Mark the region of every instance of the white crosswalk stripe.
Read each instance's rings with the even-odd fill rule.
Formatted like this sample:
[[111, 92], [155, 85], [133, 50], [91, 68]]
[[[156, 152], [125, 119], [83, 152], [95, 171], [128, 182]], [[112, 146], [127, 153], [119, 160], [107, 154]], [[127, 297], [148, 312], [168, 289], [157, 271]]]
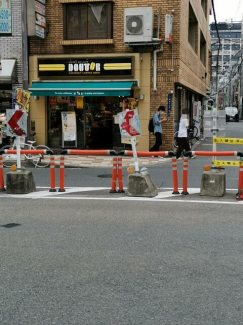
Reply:
[[[44, 187], [39, 187], [36, 192], [31, 193], [27, 194], [21, 194], [17, 195], [2, 193], [0, 194], [0, 198], [17, 199], [51, 199], [74, 200], [106, 200], [145, 202], [160, 202], [180, 203], [223, 204], [231, 204], [236, 205], [243, 204], [243, 201], [236, 201], [235, 199], [236, 189], [229, 189], [225, 191], [231, 194], [230, 196], [222, 198], [218, 198], [200, 197], [200, 188], [189, 188], [188, 191], [190, 194], [186, 196], [179, 194], [175, 195], [171, 194], [173, 189], [160, 189], [159, 193], [156, 197], [152, 198], [142, 197], [132, 197], [124, 195], [114, 194], [109, 194], [110, 188], [104, 187], [74, 187], [66, 188], [66, 192], [49, 192], [49, 189]], [[183, 189], [179, 189], [180, 193]], [[96, 194], [100, 191], [99, 195]], [[89, 195], [86, 195], [88, 191]]]

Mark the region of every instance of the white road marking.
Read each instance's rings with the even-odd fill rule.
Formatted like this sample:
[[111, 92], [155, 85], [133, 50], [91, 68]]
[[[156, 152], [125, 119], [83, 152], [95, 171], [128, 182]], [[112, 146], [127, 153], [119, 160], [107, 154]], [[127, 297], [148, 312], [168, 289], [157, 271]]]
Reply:
[[[0, 195], [0, 197], [19, 198], [40, 198], [49, 196], [50, 197], [72, 193], [79, 192], [93, 191], [100, 190], [108, 190], [111, 188], [103, 187], [77, 187], [73, 188], [65, 188], [66, 191], [64, 192], [58, 192], [58, 190], [55, 192], [49, 192], [49, 190], [47, 190], [32, 192], [28, 194], [6, 194]], [[37, 189], [41, 189], [45, 188], [46, 190], [46, 187], [37, 187]]]
[[[49, 192], [49, 188], [48, 190], [47, 187], [36, 187], [39, 189], [45, 189], [42, 190], [24, 195], [24, 194], [15, 195], [7, 194], [0, 194], [0, 198], [4, 198], [33, 199], [49, 199], [82, 200], [96, 200], [129, 201], [153, 202], [188, 203], [215, 204], [219, 204], [242, 205], [243, 201], [230, 201], [230, 197], [227, 201], [222, 198], [219, 200], [211, 199], [213, 200], [205, 200], [205, 197], [200, 197], [202, 198], [196, 200], [190, 199], [190, 195], [186, 198], [180, 194], [176, 195], [172, 195], [173, 188], [163, 188], [164, 192], [160, 192], [157, 196], [153, 198], [139, 197], [135, 197], [121, 196], [117, 197], [115, 193], [114, 196], [107, 197], [87, 196], [62, 196], [66, 194], [76, 193], [98, 191], [102, 191], [107, 190], [108, 195], [110, 188], [106, 187], [71, 187], [65, 188], [67, 192]], [[200, 194], [200, 188], [188, 188], [189, 194]], [[229, 191], [237, 193], [237, 189], [227, 189], [226, 192]], [[179, 192], [183, 191], [180, 187]]]
[[[174, 199], [176, 200], [164, 199], [160, 200], [153, 198], [133, 197], [127, 197], [113, 198], [87, 197], [67, 197], [63, 198], [59, 197], [53, 197], [53, 198], [54, 199], [58, 199], [77, 200], [103, 200], [128, 201], [135, 201], [152, 202], [156, 202], [163, 203], [161, 202], [178, 203], [187, 203], [214, 204], [223, 204], [238, 205], [242, 205], [243, 201], [233, 201], [235, 202], [229, 201], [213, 201], [193, 200], [184, 200]], [[43, 198], [46, 199], [52, 199], [52, 198], [48, 197]]]

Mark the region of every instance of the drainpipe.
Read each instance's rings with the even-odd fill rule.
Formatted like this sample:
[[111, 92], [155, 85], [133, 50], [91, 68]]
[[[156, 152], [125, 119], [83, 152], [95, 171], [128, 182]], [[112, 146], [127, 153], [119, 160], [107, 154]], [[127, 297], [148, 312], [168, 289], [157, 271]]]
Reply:
[[160, 49], [154, 50], [153, 55], [154, 53], [154, 74], [153, 72], [154, 77], [154, 81], [153, 90], [156, 91], [157, 91], [157, 53], [162, 52], [163, 50], [163, 46], [162, 43]]

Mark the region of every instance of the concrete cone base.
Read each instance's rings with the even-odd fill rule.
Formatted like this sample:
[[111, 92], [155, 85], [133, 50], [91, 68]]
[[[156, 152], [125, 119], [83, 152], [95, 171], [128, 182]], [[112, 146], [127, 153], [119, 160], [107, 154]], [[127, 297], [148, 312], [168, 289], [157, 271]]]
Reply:
[[36, 191], [36, 189], [34, 179], [31, 171], [11, 171], [7, 173], [6, 188], [6, 193], [9, 194], [27, 194]]
[[226, 190], [226, 178], [225, 171], [223, 170], [211, 170], [209, 171], [204, 171], [202, 175], [201, 184], [201, 188], [200, 195], [203, 196], [220, 197], [225, 196]]
[[154, 184], [153, 183], [150, 174], [146, 173], [142, 174], [136, 173], [132, 173], [134, 174], [129, 174], [128, 179], [128, 196], [141, 197], [154, 197], [158, 195], [158, 191]]

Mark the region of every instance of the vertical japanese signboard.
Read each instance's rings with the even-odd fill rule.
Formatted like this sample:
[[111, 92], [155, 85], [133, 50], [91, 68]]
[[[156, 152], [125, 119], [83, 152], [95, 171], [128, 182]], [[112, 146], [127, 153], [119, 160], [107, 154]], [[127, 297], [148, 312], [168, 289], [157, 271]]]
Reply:
[[35, 0], [35, 32], [37, 37], [44, 38], [46, 37], [46, 17], [45, 19], [46, 13], [46, 1], [44, 0]]
[[167, 113], [168, 117], [170, 117], [172, 106], [172, 94], [168, 94], [167, 102], [168, 100], [167, 107]]
[[0, 36], [11, 36], [12, 34], [12, 19], [11, 4], [11, 0], [0, 0]]
[[46, 19], [46, 0], [26, 0], [27, 4], [27, 18], [28, 36], [36, 36], [41, 38], [45, 38], [46, 36], [46, 26], [47, 28]]

